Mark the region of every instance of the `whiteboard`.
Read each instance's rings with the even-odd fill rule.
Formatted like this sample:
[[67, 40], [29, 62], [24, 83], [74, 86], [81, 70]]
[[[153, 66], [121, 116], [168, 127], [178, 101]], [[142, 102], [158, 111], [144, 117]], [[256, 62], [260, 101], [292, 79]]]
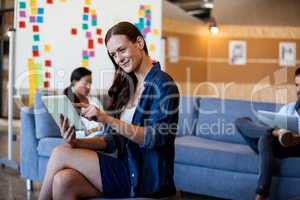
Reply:
[[51, 0], [18, 0], [16, 11], [16, 24], [15, 73], [15, 86], [16, 90], [27, 90], [32, 96], [35, 92], [36, 88], [51, 90], [60, 90], [66, 87], [70, 84], [70, 75], [72, 70], [80, 66], [85, 66], [93, 72], [93, 79], [92, 90], [97, 89], [108, 89], [112, 82], [114, 68], [108, 56], [104, 42], [105, 35], [108, 29], [120, 21], [128, 21], [136, 25], [145, 36], [150, 55], [154, 60], [160, 60], [161, 51], [162, 15], [162, 0]]

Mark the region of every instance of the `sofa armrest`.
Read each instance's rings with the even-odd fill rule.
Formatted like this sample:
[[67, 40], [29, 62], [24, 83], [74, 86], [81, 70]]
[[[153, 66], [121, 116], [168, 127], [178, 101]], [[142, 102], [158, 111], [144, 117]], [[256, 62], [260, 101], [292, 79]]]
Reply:
[[38, 151], [37, 153], [38, 140], [36, 137], [35, 127], [34, 110], [33, 108], [26, 107], [22, 107], [20, 111], [21, 126], [20, 139], [20, 164], [21, 176], [24, 178], [34, 180], [38, 180]]

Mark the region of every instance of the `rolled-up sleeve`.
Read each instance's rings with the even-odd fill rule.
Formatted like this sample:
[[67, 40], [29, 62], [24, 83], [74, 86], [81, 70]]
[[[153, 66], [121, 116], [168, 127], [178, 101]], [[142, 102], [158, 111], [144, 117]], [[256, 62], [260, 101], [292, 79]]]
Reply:
[[179, 93], [176, 84], [169, 84], [164, 87], [161, 87], [161, 93], [159, 98], [153, 107], [152, 113], [146, 121], [144, 128], [144, 143], [139, 147], [146, 148], [153, 148], [159, 146], [163, 146], [173, 144], [176, 134], [178, 122], [178, 113], [179, 97]]

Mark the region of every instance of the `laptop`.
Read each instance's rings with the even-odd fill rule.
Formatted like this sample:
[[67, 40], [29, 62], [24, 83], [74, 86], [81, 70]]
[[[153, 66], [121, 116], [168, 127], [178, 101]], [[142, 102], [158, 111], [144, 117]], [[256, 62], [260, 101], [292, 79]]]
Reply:
[[287, 115], [281, 114], [274, 112], [259, 110], [257, 114], [257, 118], [262, 122], [267, 125], [273, 128], [279, 128], [286, 129], [295, 133], [299, 133], [298, 118], [297, 116]]

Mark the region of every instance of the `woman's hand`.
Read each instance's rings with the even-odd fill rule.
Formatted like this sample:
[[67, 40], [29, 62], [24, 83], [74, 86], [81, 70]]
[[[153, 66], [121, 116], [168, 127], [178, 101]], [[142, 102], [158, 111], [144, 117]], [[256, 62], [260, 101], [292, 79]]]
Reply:
[[97, 106], [90, 104], [79, 103], [75, 103], [74, 106], [81, 108], [81, 116], [82, 116], [90, 120], [92, 120], [105, 123], [107, 118], [110, 116], [106, 114], [106, 113], [100, 110]]
[[60, 118], [60, 125], [59, 123], [60, 133], [61, 135], [65, 141], [67, 143], [71, 145], [71, 147], [75, 147], [76, 139], [75, 130], [74, 126], [71, 126], [70, 127], [68, 118], [64, 117], [61, 113]]

